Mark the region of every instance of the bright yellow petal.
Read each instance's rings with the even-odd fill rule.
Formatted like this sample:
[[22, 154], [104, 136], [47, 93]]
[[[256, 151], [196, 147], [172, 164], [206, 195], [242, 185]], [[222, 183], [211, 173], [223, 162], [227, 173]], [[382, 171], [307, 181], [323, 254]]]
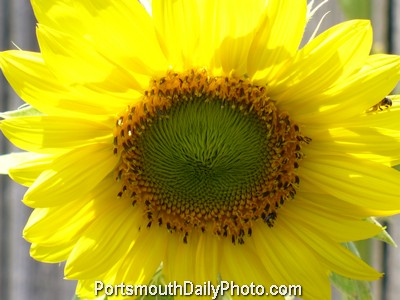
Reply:
[[[61, 0], [53, 1], [33, 0], [32, 5], [39, 23], [44, 25], [72, 38], [80, 40], [83, 44], [91, 46], [95, 51], [93, 55], [99, 54], [111, 63], [122, 68], [128, 73], [132, 74], [140, 82], [147, 84], [145, 77], [151, 75], [160, 70], [165, 71], [168, 66], [159, 46], [152, 18], [139, 2], [126, 0], [116, 1], [109, 0], [103, 1], [78, 1], [74, 2]], [[140, 73], [147, 76], [138, 78]]]
[[[362, 202], [358, 205], [352, 204], [348, 202], [342, 200], [329, 194], [324, 193], [323, 190], [319, 189], [314, 185], [308, 182], [303, 180], [300, 187], [299, 191], [297, 192], [295, 200], [298, 198], [303, 202], [306, 207], [311, 209], [315, 211], [321, 211], [322, 214], [326, 213], [330, 214], [339, 215], [346, 217], [350, 220], [355, 218], [360, 219], [364, 219], [376, 214], [374, 212], [374, 211], [362, 205]], [[302, 191], [306, 188], [312, 192], [305, 191], [307, 192]]]
[[269, 272], [276, 285], [300, 285], [302, 288], [302, 297], [314, 299], [329, 299], [330, 293], [329, 281], [327, 280], [328, 270], [324, 265], [323, 266], [311, 250], [294, 234], [288, 230], [286, 226], [296, 226], [296, 224], [284, 224], [282, 218], [278, 217], [272, 230], [265, 224], [258, 222], [253, 231], [254, 241], [254, 246], [257, 251], [265, 269]]
[[213, 282], [217, 279], [212, 277], [212, 274], [218, 274], [221, 269], [220, 266], [220, 258], [222, 254], [219, 244], [219, 241], [213, 236], [205, 234], [200, 234], [196, 251], [195, 255], [196, 267], [196, 282], [204, 282], [210, 280]]
[[[65, 269], [65, 276], [72, 279], [76, 278], [83, 279], [93, 278], [107, 271], [129, 251], [131, 245], [136, 239], [139, 233], [140, 211], [132, 207], [128, 205], [117, 205], [97, 216], [96, 218], [81, 235], [68, 259]], [[113, 200], [118, 202], [118, 199]]]
[[383, 215], [388, 214], [399, 213], [400, 177], [400, 173], [395, 170], [376, 163], [365, 161], [360, 161], [356, 158], [327, 156], [321, 157], [314, 155], [303, 162], [301, 173], [303, 181], [320, 188], [334, 196], [344, 201], [357, 205], [364, 206], [376, 211], [382, 211]]
[[37, 32], [38, 40], [42, 55], [45, 63], [60, 81], [67, 85], [74, 85], [78, 84], [96, 87], [97, 86], [109, 91], [122, 92], [128, 89], [130, 86], [136, 89], [142, 89], [141, 84], [138, 82], [120, 66], [114, 64], [88, 44], [84, 38], [78, 39], [69, 36], [56, 31], [43, 25], [39, 25]]
[[[156, 227], [150, 229], [146, 228], [142, 228], [129, 252], [123, 259], [119, 268], [116, 274], [115, 283], [124, 282], [131, 284], [148, 284], [163, 260], [165, 256], [166, 247], [169, 242], [170, 233], [169, 233], [163, 228]], [[131, 230], [138, 230], [135, 228]], [[140, 220], [139, 216], [136, 217]]]
[[[379, 234], [382, 230], [380, 227], [373, 224], [354, 217], [344, 216], [335, 212], [325, 212], [313, 206], [308, 206], [302, 199], [307, 198], [307, 194], [302, 195], [297, 195], [295, 199], [279, 210], [279, 218], [284, 218], [290, 220], [301, 222], [310, 226], [318, 226], [318, 231], [334, 240], [339, 243], [366, 239]], [[322, 199], [325, 196], [321, 196]]]
[[89, 192], [102, 180], [113, 171], [118, 159], [114, 155], [110, 155], [112, 152], [112, 145], [94, 144], [75, 149], [58, 157], [51, 165], [49, 169], [43, 172], [29, 189], [25, 195], [23, 202], [27, 205], [35, 208], [42, 207], [53, 207], [70, 201], [79, 196], [84, 196]]
[[0, 128], [4, 134], [13, 144], [22, 149], [35, 152], [46, 152], [58, 149], [65, 151], [66, 149], [95, 143], [110, 142], [112, 138], [110, 126], [103, 123], [95, 122], [88, 120], [57, 116], [39, 116], [33, 117], [26, 117], [12, 118], [7, 120], [3, 120], [0, 124]]
[[161, 0], [152, 2], [152, 14], [155, 27], [157, 31], [157, 36], [162, 46], [162, 49], [172, 68], [176, 70], [181, 70], [189, 68], [196, 62], [193, 56], [199, 46], [200, 26], [200, 17], [198, 13], [197, 1], [187, 0], [170, 1], [166, 0]]
[[48, 155], [29, 153], [25, 153], [31, 155], [27, 155], [25, 160], [17, 164], [12, 166], [9, 170], [9, 176], [14, 180], [22, 185], [27, 186], [31, 186], [41, 173], [47, 169], [55, 158], [55, 155]]
[[[188, 243], [183, 243], [182, 240], [183, 236], [181, 236], [174, 234], [169, 237], [168, 245], [166, 251], [165, 257], [165, 261], [163, 264], [163, 271], [165, 275], [167, 282], [176, 280], [178, 283], [182, 284], [186, 280], [196, 283], [196, 275], [193, 271], [196, 267], [197, 263], [195, 255], [198, 243], [198, 234], [193, 234], [188, 236]], [[213, 277], [218, 275], [209, 274], [211, 280], [213, 280]]]
[[68, 240], [63, 244], [59, 244], [55, 246], [42, 246], [41, 244], [37, 244], [33, 243], [30, 249], [30, 255], [35, 259], [39, 261], [50, 263], [59, 263], [65, 261], [68, 257], [74, 246], [76, 241], [72, 240]]
[[55, 207], [45, 208], [38, 208], [33, 211], [24, 229], [23, 234], [24, 238], [33, 243], [48, 247], [60, 245], [70, 240], [74, 245], [79, 237], [86, 229], [99, 215], [104, 214], [113, 206], [113, 199], [117, 200], [117, 195], [121, 187], [115, 183], [113, 176], [110, 176], [98, 184], [95, 190], [86, 197], [78, 197], [74, 200]]
[[11, 85], [18, 95], [24, 100], [43, 113], [51, 115], [63, 115], [76, 116], [87, 118], [89, 114], [91, 119], [95, 119], [99, 118], [104, 120], [104, 115], [110, 115], [114, 116], [116, 111], [120, 111], [133, 101], [138, 98], [140, 94], [132, 90], [126, 91], [124, 93], [100, 92], [83, 87], [69, 87], [62, 85], [45, 64], [41, 54], [23, 51], [9, 51], [0, 53], [0, 65], [4, 74]]
[[315, 252], [315, 256], [319, 257], [318, 261], [322, 262], [330, 269], [334, 272], [342, 275], [348, 277], [361, 280], [376, 280], [383, 275], [379, 273], [348, 250], [342, 246], [331, 240], [325, 234], [321, 234], [317, 231], [306, 225], [303, 226], [299, 221], [296, 226], [291, 226], [291, 221], [286, 219], [282, 219], [282, 222], [291, 234], [297, 236], [302, 240], [304, 245], [306, 245]]
[[269, 286], [274, 283], [274, 282], [262, 264], [258, 251], [254, 251], [249, 245], [233, 245], [229, 239], [223, 239], [220, 246], [223, 254], [221, 258], [221, 276], [222, 280], [231, 281], [238, 285], [250, 285], [252, 282], [256, 285], [260, 285]]
[[[395, 129], [390, 129], [386, 127], [375, 127], [373, 123], [374, 115], [370, 118], [364, 118], [365, 123], [360, 125], [352, 123], [342, 125], [341, 127], [325, 129], [314, 127], [315, 128], [308, 127], [309, 136], [315, 136], [314, 140], [309, 146], [309, 151], [316, 153], [323, 153], [320, 151], [334, 155], [341, 155], [345, 153], [384, 164], [391, 167], [393, 162], [400, 160], [400, 133]], [[393, 125], [397, 125], [398, 115], [391, 112], [384, 115], [393, 115], [386, 120], [391, 121]]]
[[213, 37], [215, 37], [217, 42], [219, 39], [218, 48], [215, 54], [215, 61], [217, 66], [221, 65], [222, 69], [225, 74], [233, 74], [237, 76], [248, 75], [248, 63], [250, 47], [254, 39], [257, 39], [256, 35], [256, 27], [261, 21], [262, 14], [277, 1], [271, 1], [267, 7], [265, 1], [251, 1], [251, 6], [248, 1], [217, 1], [216, 14], [214, 21], [213, 28], [224, 28], [221, 31], [214, 33]]
[[365, 111], [388, 95], [400, 79], [400, 57], [392, 55], [373, 55], [368, 57], [364, 66], [362, 69], [346, 78], [344, 77], [327, 91], [324, 91], [320, 94], [311, 94], [297, 104], [288, 108], [292, 117], [302, 124], [329, 124], [333, 126], [338, 123], [351, 121], [350, 118], [360, 117]]
[[273, 79], [273, 83], [268, 83], [271, 87], [271, 97], [276, 100], [282, 100], [283, 107], [287, 107], [295, 105], [309, 98], [310, 95], [318, 94], [327, 89], [342, 77], [346, 77], [352, 73], [355, 69], [360, 67], [368, 57], [372, 43], [372, 29], [369, 21], [363, 20], [356, 20], [342, 23], [330, 28], [306, 45], [284, 66], [284, 70]]
[[[193, 1], [153, 1], [153, 15], [159, 38], [165, 54], [174, 69], [181, 70], [195, 66], [200, 67], [206, 67], [212, 70], [221, 67], [225, 73], [232, 73], [243, 74], [247, 73], [247, 60], [249, 48], [254, 36], [254, 30], [265, 8], [266, 1], [237, 1], [233, 2], [229, 1]], [[216, 32], [215, 27], [221, 29]]]
[[[182, 240], [183, 236], [172, 235], [168, 234], [168, 246], [166, 250], [165, 258], [163, 264], [163, 273], [165, 276], [166, 282], [172, 282], [176, 280], [179, 284], [183, 284], [186, 281], [190, 281], [194, 284], [204, 284], [207, 280], [217, 285], [217, 280], [220, 269], [220, 259], [219, 255], [221, 250], [219, 241], [213, 236], [207, 236], [197, 232], [192, 232], [187, 238], [187, 243], [183, 243]], [[183, 296], [177, 295], [176, 299], [181, 299], [186, 298]], [[200, 299], [206, 299], [206, 297], [200, 297]], [[193, 270], [199, 270], [194, 273]], [[197, 296], [191, 296], [197, 298]]]
[[274, 80], [277, 73], [284, 62], [295, 54], [300, 44], [306, 23], [306, 1], [271, 0], [268, 4], [257, 27], [249, 52], [248, 61], [248, 74], [251, 78], [255, 74], [255, 78], [263, 78], [266, 83]]
[[[41, 159], [48, 156], [47, 155], [30, 153], [26, 152], [13, 152], [15, 153], [3, 154], [5, 155], [0, 155], [0, 174], [9, 174], [10, 170], [16, 167], [17, 166], [36, 159]], [[17, 181], [21, 184], [24, 184], [17, 180], [13, 178], [13, 179]]]

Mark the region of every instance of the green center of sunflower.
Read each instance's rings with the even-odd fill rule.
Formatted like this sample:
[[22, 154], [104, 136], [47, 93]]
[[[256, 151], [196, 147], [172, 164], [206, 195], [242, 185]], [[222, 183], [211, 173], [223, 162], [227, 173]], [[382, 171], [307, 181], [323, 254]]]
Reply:
[[153, 81], [142, 102], [130, 107], [117, 119], [114, 137], [114, 153], [121, 156], [121, 162], [118, 168], [117, 180], [122, 181], [122, 188], [118, 196], [131, 199], [132, 203], [144, 210], [148, 227], [155, 223], [181, 235], [186, 243], [188, 234], [194, 230], [209, 231], [221, 236], [230, 237], [233, 243], [243, 243], [245, 235], [251, 235], [253, 223], [261, 220], [272, 228], [278, 208], [295, 195], [299, 180], [297, 175], [298, 161], [302, 159], [301, 143], [309, 143], [309, 139], [301, 135], [298, 125], [292, 122], [287, 114], [279, 112], [274, 101], [269, 98], [264, 87], [253, 85], [249, 80], [226, 77], [210, 77], [205, 70], [191, 70], [182, 74], [168, 72], [166, 77]]
[[137, 144], [142, 153], [143, 179], [157, 187], [160, 194], [169, 201], [178, 201], [182, 205], [188, 203], [194, 207], [206, 207], [213, 203], [217, 205], [229, 205], [236, 197], [240, 197], [244, 191], [251, 189], [256, 181], [261, 178], [265, 156], [268, 156], [268, 140], [263, 127], [253, 114], [246, 116], [241, 112], [230, 107], [223, 107], [221, 100], [206, 101], [202, 98], [195, 97], [190, 102], [179, 103], [170, 108], [167, 117], [155, 119], [152, 124]]

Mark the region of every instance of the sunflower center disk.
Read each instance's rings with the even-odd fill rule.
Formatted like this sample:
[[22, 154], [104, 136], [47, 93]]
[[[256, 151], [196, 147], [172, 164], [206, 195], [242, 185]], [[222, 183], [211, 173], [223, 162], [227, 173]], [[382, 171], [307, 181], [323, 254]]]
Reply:
[[231, 238], [233, 243], [243, 243], [245, 235], [251, 235], [253, 223], [261, 219], [271, 228], [277, 216], [277, 210], [285, 201], [294, 197], [299, 181], [296, 171], [302, 158], [301, 144], [310, 142], [309, 138], [302, 136], [297, 125], [291, 121], [287, 114], [279, 112], [263, 87], [252, 85], [249, 80], [224, 77], [210, 77], [205, 70], [192, 70], [183, 74], [168, 72], [166, 77], [153, 81], [142, 102], [130, 107], [117, 118], [114, 136], [114, 153], [121, 156], [116, 179], [123, 182], [123, 187], [118, 196], [130, 199], [134, 205], [140, 206], [148, 220], [147, 227], [155, 223], [173, 232], [181, 233], [185, 243], [189, 233], [196, 229]]

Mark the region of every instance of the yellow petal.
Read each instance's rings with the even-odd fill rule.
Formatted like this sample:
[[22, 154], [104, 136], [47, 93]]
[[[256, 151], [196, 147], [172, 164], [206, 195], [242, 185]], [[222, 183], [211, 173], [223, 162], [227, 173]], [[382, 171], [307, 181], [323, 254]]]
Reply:
[[9, 170], [9, 174], [11, 178], [20, 184], [26, 186], [31, 186], [41, 173], [46, 170], [55, 159], [56, 155], [52, 155], [29, 153], [25, 153], [30, 155], [26, 155], [26, 160], [22, 161], [19, 163], [12, 166]]
[[110, 269], [119, 260], [126, 255], [129, 250], [131, 245], [136, 239], [139, 232], [138, 225], [141, 221], [140, 216], [141, 212], [129, 205], [117, 205], [97, 216], [96, 218], [81, 235], [68, 259], [65, 269], [65, 273], [66, 277], [71, 278], [87, 279], [96, 277]]
[[41, 244], [37, 244], [33, 243], [30, 249], [30, 255], [35, 259], [39, 261], [50, 263], [59, 263], [65, 261], [69, 255], [73, 248], [75, 244], [75, 240], [70, 240], [65, 242], [65, 244], [61, 244], [54, 246], [42, 246]]
[[273, 79], [273, 83], [269, 83], [271, 86], [271, 97], [276, 100], [282, 100], [283, 107], [287, 107], [309, 98], [310, 95], [318, 94], [327, 89], [336, 82], [340, 80], [341, 76], [345, 77], [349, 75], [365, 61], [369, 54], [372, 43], [372, 29], [369, 21], [363, 20], [355, 20], [341, 23], [329, 29], [310, 42], [297, 52], [293, 59], [284, 66], [284, 70]]
[[333, 126], [338, 123], [351, 121], [350, 118], [354, 118], [364, 114], [369, 108], [383, 99], [394, 87], [400, 79], [400, 57], [392, 55], [373, 55], [368, 57], [362, 69], [348, 77], [344, 77], [329, 89], [319, 94], [310, 94], [309, 97], [302, 100], [290, 108], [290, 115], [297, 121], [303, 124], [329, 124]]
[[103, 1], [51, 1], [33, 0], [32, 5], [36, 16], [40, 23], [74, 39], [80, 40], [84, 45], [91, 45], [95, 51], [93, 55], [99, 54], [114, 64], [123, 68], [141, 82], [147, 84], [148, 79], [137, 78], [138, 73], [148, 76], [159, 70], [165, 71], [168, 66], [159, 46], [151, 17], [139, 2], [126, 0], [116, 1], [109, 0]]
[[285, 61], [295, 54], [300, 44], [306, 23], [306, 1], [274, 0], [269, 2], [257, 27], [249, 52], [248, 61], [248, 74], [251, 78], [255, 74], [255, 78], [263, 78], [263, 82], [267, 83], [273, 80]]
[[212, 70], [222, 67], [223, 71], [228, 74], [232, 71], [241, 74], [247, 73], [246, 69], [248, 52], [253, 35], [254, 29], [265, 7], [265, 1], [232, 1], [188, 1], [154, 1], [152, 11], [161, 46], [173, 69], [181, 70], [192, 67], [206, 67]]
[[[400, 159], [400, 134], [398, 130], [386, 128], [396, 126], [398, 114], [393, 114], [393, 118], [387, 118], [388, 122], [392, 120], [393, 124], [383, 127], [375, 127], [373, 117], [369, 118], [365, 118], [365, 124], [348, 123], [348, 125], [344, 124], [340, 127], [335, 128], [323, 129], [321, 127], [307, 128], [308, 136], [314, 136], [313, 141], [305, 152], [322, 153], [333, 155], [341, 155], [345, 153], [387, 165], [392, 167], [392, 162]], [[369, 120], [371, 123], [367, 124]], [[379, 124], [385, 124], [384, 122]]]
[[218, 48], [215, 54], [215, 62], [217, 66], [221, 65], [222, 69], [225, 74], [232, 74], [239, 76], [248, 75], [248, 66], [249, 52], [252, 41], [258, 38], [255, 36], [257, 29], [257, 25], [262, 22], [261, 18], [264, 11], [269, 9], [277, 1], [270, 1], [266, 7], [266, 1], [256, 1], [213, 1], [217, 3], [215, 15], [211, 22], [214, 22], [213, 31], [217, 28], [220, 28], [213, 35], [216, 39]]
[[0, 155], [0, 174], [7, 174], [11, 171], [10, 170], [21, 164], [31, 161], [31, 160], [40, 159], [44, 157], [47, 157], [47, 155], [39, 154], [24, 152], [14, 152], [8, 154]]
[[303, 181], [320, 188], [338, 198], [344, 201], [357, 205], [364, 206], [370, 209], [389, 215], [399, 211], [399, 201], [400, 187], [398, 183], [400, 182], [400, 173], [395, 170], [376, 163], [365, 161], [361, 161], [355, 158], [345, 157], [324, 156], [324, 157], [314, 155], [303, 162], [301, 174]]
[[60, 245], [70, 240], [75, 242], [91, 223], [94, 220], [100, 215], [106, 213], [113, 205], [112, 199], [117, 200], [117, 194], [121, 188], [120, 185], [115, 182], [113, 177], [109, 176], [99, 184], [95, 190], [86, 197], [81, 197], [58, 206], [47, 208], [36, 208], [32, 213], [24, 229], [23, 234], [24, 238], [33, 243], [36, 243], [47, 247]]
[[258, 253], [263, 253], [259, 257], [262, 262], [264, 267], [269, 273], [276, 285], [300, 285], [302, 288], [302, 297], [314, 299], [329, 299], [330, 293], [329, 281], [327, 279], [328, 269], [321, 263], [310, 249], [297, 236], [287, 229], [287, 226], [296, 226], [296, 224], [283, 224], [283, 218], [278, 218], [271, 230], [266, 224], [258, 222], [253, 230], [254, 246]]
[[220, 271], [220, 257], [222, 254], [220, 247], [219, 242], [216, 237], [206, 234], [200, 234], [196, 251], [195, 255], [196, 267], [196, 282], [204, 282], [210, 280], [215, 283], [217, 276], [213, 274], [218, 274]]
[[[316, 226], [321, 234], [324, 234], [337, 242], [345, 242], [366, 239], [370, 238], [379, 234], [382, 230], [380, 227], [366, 221], [334, 212], [323, 211], [313, 206], [308, 206], [303, 200], [303, 198], [307, 198], [307, 194], [297, 195], [296, 196], [295, 200], [288, 203], [278, 211], [278, 218], [285, 218], [289, 220], [296, 220], [310, 226]], [[320, 198], [324, 198], [323, 194]]]
[[59, 32], [40, 24], [37, 30], [37, 36], [42, 55], [45, 63], [61, 82], [67, 85], [73, 85], [77, 84], [98, 86], [109, 91], [122, 92], [126, 90], [131, 86], [137, 89], [141, 89], [141, 84], [123, 70], [121, 66], [117, 66], [112, 63], [105, 57], [99, 53], [89, 44], [82, 38], [74, 38]]
[[250, 246], [251, 242], [240, 245], [233, 245], [230, 239], [224, 239], [220, 241], [222, 253], [221, 262], [221, 276], [222, 280], [231, 281], [240, 286], [245, 285], [249, 285], [251, 284], [269, 286], [273, 284], [274, 282], [263, 265], [259, 257], [258, 252], [254, 252]]
[[86, 195], [90, 191], [109, 174], [113, 172], [117, 159], [112, 154], [112, 145], [94, 144], [75, 149], [58, 157], [51, 165], [49, 169], [42, 172], [38, 178], [26, 193], [23, 202], [27, 205], [33, 207], [51, 207], [66, 203], [78, 197]]
[[112, 138], [111, 134], [112, 130], [109, 125], [88, 120], [67, 117], [41, 116], [35, 117], [22, 117], [3, 120], [0, 124], [0, 128], [4, 134], [13, 144], [22, 149], [35, 152], [46, 152], [55, 150], [59, 148], [63, 151], [67, 149], [97, 142], [109, 142]]
[[[350, 220], [356, 218], [360, 219], [364, 219], [369, 217], [375, 213], [367, 207], [360, 205], [356, 205], [342, 200], [329, 194], [324, 193], [324, 191], [306, 181], [301, 181], [300, 187], [298, 192], [297, 192], [295, 200], [299, 199], [303, 202], [306, 207], [311, 209], [315, 211], [321, 211], [322, 215], [324, 213], [339, 215], [346, 217]], [[302, 191], [304, 187], [312, 192], [306, 191]]]
[[197, 1], [187, 0], [167, 1], [169, 0], [161, 0], [152, 2], [152, 15], [157, 33], [162, 49], [172, 68], [176, 70], [183, 70], [191, 67], [195, 61], [194, 55], [199, 45], [200, 27], [200, 16], [197, 5]]
[[[165, 256], [166, 247], [169, 242], [170, 234], [165, 228], [156, 227], [157, 225], [149, 229], [143, 226], [130, 250], [123, 259], [120, 266], [116, 272], [116, 276], [115, 279], [116, 283], [121, 282], [125, 282], [131, 284], [148, 284], [163, 260]], [[139, 219], [140, 215], [135, 216]], [[138, 230], [135, 228], [131, 230]]]
[[130, 103], [139, 97], [140, 94], [132, 90], [126, 91], [123, 93], [101, 92], [83, 87], [72, 87], [63, 85], [60, 82], [45, 64], [41, 54], [24, 51], [9, 51], [0, 53], [0, 65], [4, 74], [11, 85], [18, 95], [24, 100], [43, 113], [47, 114], [76, 116], [86, 118], [90, 115], [91, 119], [104, 119], [104, 115], [110, 115], [114, 116], [116, 111], [122, 110]]
[[320, 258], [317, 260], [323, 263], [334, 272], [345, 276], [360, 280], [376, 280], [383, 275], [379, 273], [348, 250], [342, 246], [334, 242], [328, 237], [319, 233], [317, 230], [314, 230], [308, 226], [304, 226], [300, 223], [297, 223], [298, 226], [290, 226], [290, 221], [286, 219], [282, 219], [282, 221], [292, 234], [297, 236], [302, 240], [304, 245], [306, 245], [316, 253], [314, 254]]
[[[187, 280], [191, 281], [196, 284], [196, 275], [193, 271], [196, 267], [197, 263], [195, 254], [198, 243], [198, 238], [199, 238], [197, 234], [189, 234], [187, 243], [182, 243], [183, 236], [179, 236], [178, 234], [172, 234], [169, 238], [168, 245], [166, 250], [165, 261], [163, 265], [163, 271], [165, 275], [168, 282], [176, 280], [178, 283], [183, 284], [184, 281]], [[211, 281], [215, 275], [215, 277], [218, 275], [208, 274]], [[175, 254], [179, 253], [179, 255]]]

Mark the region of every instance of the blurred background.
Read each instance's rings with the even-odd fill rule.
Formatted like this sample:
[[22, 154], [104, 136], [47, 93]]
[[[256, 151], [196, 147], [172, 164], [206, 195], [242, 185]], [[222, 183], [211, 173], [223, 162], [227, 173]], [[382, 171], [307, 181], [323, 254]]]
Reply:
[[[73, 298], [76, 282], [63, 280], [63, 264], [47, 264], [34, 261], [29, 255], [29, 245], [22, 237], [22, 231], [31, 211], [20, 202], [26, 189], [12, 182], [7, 176], [0, 176], [0, 300], [65, 300]], [[308, 41], [321, 19], [325, 15], [318, 32], [322, 31], [346, 19], [367, 18], [371, 19], [374, 29], [374, 53], [400, 53], [400, 0], [330, 0], [314, 15], [308, 25], [304, 40]], [[39, 51], [35, 35], [35, 20], [29, 0], [0, 0], [0, 51], [18, 48], [25, 50]], [[387, 275], [378, 282], [373, 284], [373, 295], [371, 299], [384, 300], [398, 300], [400, 293], [400, 250], [380, 242], [361, 243], [361, 255], [376, 268]], [[16, 109], [23, 103], [10, 88], [0, 73], [0, 111], [4, 111]], [[388, 226], [388, 230], [396, 242], [400, 244], [400, 218], [396, 217], [383, 222]], [[0, 154], [9, 153], [15, 149], [0, 135]], [[343, 298], [337, 291], [333, 291], [333, 299], [351, 299]], [[315, 0], [314, 7], [323, 1]]]

